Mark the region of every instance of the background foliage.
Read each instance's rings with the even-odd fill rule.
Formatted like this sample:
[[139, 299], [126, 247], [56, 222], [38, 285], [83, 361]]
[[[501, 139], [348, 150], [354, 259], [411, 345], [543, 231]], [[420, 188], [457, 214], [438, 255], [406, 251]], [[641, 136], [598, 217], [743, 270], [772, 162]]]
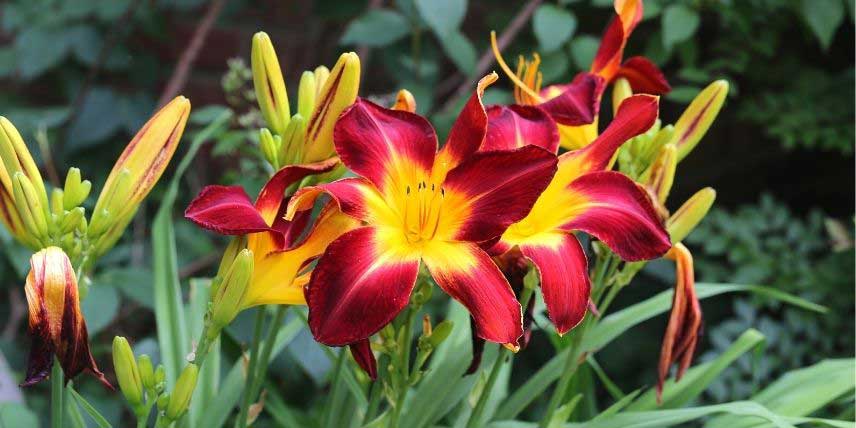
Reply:
[[[718, 189], [717, 208], [691, 238], [699, 280], [769, 285], [831, 308], [825, 316], [788, 307], [762, 297], [721, 297], [703, 302], [707, 323], [700, 362], [720, 354], [750, 326], [767, 337], [763, 359], [745, 355], [723, 373], [697, 401], [702, 405], [746, 398], [787, 371], [833, 357], [853, 357], [853, 234], [854, 12], [852, 0], [648, 0], [643, 21], [627, 46], [629, 55], [644, 54], [662, 66], [674, 88], [663, 104], [662, 115], [672, 121], [701, 87], [716, 78], [729, 79], [731, 96], [705, 141], [681, 167], [674, 192], [680, 201], [704, 184]], [[259, 120], [247, 67], [251, 33], [263, 29], [273, 36], [290, 88], [295, 88], [301, 70], [330, 63], [342, 49], [358, 50], [364, 65], [362, 95], [386, 100], [401, 86], [415, 93], [420, 113], [430, 115], [442, 135], [478, 76], [495, 68], [486, 54], [489, 30], [520, 29], [505, 48], [506, 58], [537, 51], [542, 55], [545, 82], [564, 82], [589, 65], [611, 12], [611, 0], [568, 0], [538, 2], [526, 12], [531, 2], [478, 0], [260, 1], [227, 0], [181, 91], [194, 102], [192, 125], [198, 130], [229, 109], [235, 111], [228, 129], [220, 129], [198, 155], [180, 185], [179, 208], [206, 183], [245, 184], [252, 195], [267, 175], [254, 147]], [[209, 4], [200, 0], [15, 0], [0, 5], [0, 111], [19, 127], [48, 176], [57, 181], [71, 165], [80, 167], [98, 187], [131, 134], [149, 117]], [[134, 338], [137, 352], [158, 355], [153, 312], [150, 224], [166, 186], [161, 184], [117, 249], [102, 262], [84, 305], [96, 359], [109, 373], [109, 341], [116, 333]], [[38, 387], [21, 393], [15, 388], [24, 366], [26, 310], [22, 287], [28, 254], [11, 243], [3, 231], [0, 265], [0, 319], [5, 320], [0, 338], [0, 402], [27, 402], [30, 419], [46, 408], [47, 388]], [[273, 364], [274, 408], [301, 408], [318, 401], [331, 365], [303, 329]], [[664, 319], [661, 315], [605, 349], [601, 366], [624, 389], [652, 383]], [[224, 243], [178, 219], [175, 224], [181, 280], [212, 274]], [[621, 295], [615, 307], [623, 308], [670, 286], [669, 268], [652, 262], [638, 286]], [[521, 383], [551, 355], [552, 347], [544, 336], [536, 333], [532, 347], [518, 360], [512, 384]], [[84, 380], [78, 388], [111, 422], [120, 420], [119, 398]], [[250, 320], [241, 318], [231, 327], [222, 351], [233, 358], [248, 339]], [[510, 87], [501, 82], [487, 92], [487, 103], [510, 101]], [[0, 407], [3, 421], [20, 408]]]

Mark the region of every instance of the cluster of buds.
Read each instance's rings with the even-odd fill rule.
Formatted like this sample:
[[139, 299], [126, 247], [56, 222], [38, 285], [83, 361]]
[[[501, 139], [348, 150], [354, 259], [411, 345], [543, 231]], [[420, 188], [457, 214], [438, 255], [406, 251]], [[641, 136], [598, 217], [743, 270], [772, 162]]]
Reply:
[[158, 420], [165, 426], [177, 421], [187, 412], [197, 382], [198, 368], [195, 364], [188, 364], [177, 379], [176, 384], [171, 392], [166, 392], [165, 370], [163, 365], [158, 365], [155, 369], [148, 355], [142, 355], [136, 359], [128, 342], [124, 337], [116, 336], [113, 342], [113, 361], [115, 371], [120, 388], [127, 402], [138, 419], [146, 420], [153, 406], [158, 408]]
[[190, 102], [185, 97], [177, 97], [158, 112], [146, 123], [124, 150], [107, 179], [90, 218], [86, 218], [85, 209], [82, 205], [90, 194], [92, 186], [88, 180], [83, 180], [79, 169], [70, 167], [63, 187], [48, 190], [36, 165], [22, 137], [12, 123], [0, 116], [0, 209], [0, 219], [10, 233], [18, 242], [35, 251], [51, 246], [61, 247], [77, 266], [85, 255], [90, 263], [110, 249], [120, 237], [141, 203], [161, 176], [175, 151], [183, 131], [190, 109]]
[[255, 92], [261, 112], [268, 127], [260, 130], [260, 147], [264, 158], [276, 171], [283, 166], [321, 161], [334, 156], [333, 137], [333, 127], [340, 114], [357, 99], [360, 79], [360, 62], [358, 56], [352, 52], [342, 54], [332, 69], [321, 66], [312, 71], [304, 71], [299, 81], [297, 112], [292, 116], [282, 71], [271, 40], [265, 32], [259, 32], [253, 38], [251, 59]]
[[[618, 155], [619, 168], [646, 189], [670, 237], [673, 247], [664, 257], [676, 263], [676, 281], [671, 312], [662, 345], [658, 373], [657, 394], [661, 397], [664, 383], [672, 366], [677, 364], [676, 378], [680, 379], [691, 363], [695, 350], [702, 323], [701, 309], [695, 292], [693, 261], [691, 253], [681, 242], [704, 218], [714, 203], [716, 192], [708, 186], [697, 192], [672, 213], [666, 208], [666, 202], [673, 184], [677, 166], [696, 146], [712, 124], [723, 104], [728, 92], [728, 82], [720, 80], [712, 83], [697, 95], [674, 125], [661, 126], [659, 119], [651, 129], [624, 145]], [[629, 83], [618, 78], [613, 91], [613, 105], [616, 106], [632, 94]], [[617, 277], [619, 285], [627, 284], [643, 266], [645, 262], [627, 263]]]

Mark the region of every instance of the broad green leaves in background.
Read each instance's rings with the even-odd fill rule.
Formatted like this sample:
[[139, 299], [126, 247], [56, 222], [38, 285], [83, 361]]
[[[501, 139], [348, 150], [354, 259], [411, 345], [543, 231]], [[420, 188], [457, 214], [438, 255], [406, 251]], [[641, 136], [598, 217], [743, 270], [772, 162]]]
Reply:
[[420, 15], [441, 40], [459, 28], [466, 14], [467, 4], [467, 0], [415, 0], [416, 7]]
[[[805, 20], [808, 25], [814, 33], [824, 50], [828, 49], [834, 35], [837, 30], [844, 19], [844, 5], [842, 0], [802, 0], [801, 5], [801, 10]], [[850, 0], [844, 0], [850, 3], [854, 3]]]
[[700, 21], [698, 12], [681, 4], [674, 4], [665, 9], [662, 16], [662, 42], [666, 49], [671, 49], [675, 44], [688, 39], [693, 36], [698, 28]]
[[394, 42], [400, 39], [410, 32], [410, 26], [406, 18], [399, 13], [395, 11], [387, 9], [371, 9], [361, 16], [352, 21], [346, 29], [341, 41], [342, 44], [360, 44], [373, 47], [385, 46]]
[[570, 39], [576, 30], [577, 24], [575, 16], [566, 10], [551, 4], [542, 4], [535, 12], [533, 18], [533, 29], [542, 51], [549, 52], [556, 50], [564, 43]]

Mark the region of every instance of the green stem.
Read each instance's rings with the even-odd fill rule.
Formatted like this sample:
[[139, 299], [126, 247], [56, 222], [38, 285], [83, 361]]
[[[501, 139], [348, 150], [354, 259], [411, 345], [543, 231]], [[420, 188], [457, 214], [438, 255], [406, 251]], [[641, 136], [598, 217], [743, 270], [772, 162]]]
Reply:
[[[380, 405], [382, 394], [382, 383], [383, 381], [380, 377], [384, 371], [382, 370], [378, 370], [378, 379], [371, 383], [369, 394], [369, 401], [366, 412], [363, 419], [362, 425], [368, 424], [375, 416]], [[379, 363], [383, 361], [382, 359]]]
[[260, 392], [261, 387], [266, 377], [266, 373], [270, 363], [270, 359], [278, 331], [287, 310], [288, 306], [282, 305], [277, 306], [273, 321], [269, 326], [267, 335], [260, 352], [251, 392], [251, 399], [254, 400]]
[[331, 426], [333, 416], [339, 416], [337, 415], [333, 415], [333, 409], [335, 406], [340, 394], [339, 387], [339, 379], [344, 366], [344, 363], [347, 357], [347, 349], [341, 348], [336, 361], [331, 382], [332, 387], [327, 402], [327, 410], [324, 415], [321, 426], [326, 427]]
[[[589, 328], [595, 321], [592, 314], [587, 314], [579, 327], [573, 333], [573, 337], [562, 374], [554, 390], [544, 416], [539, 423], [539, 428], [547, 428], [552, 421], [554, 413], [564, 400], [566, 393], [579, 365], [579, 360], [583, 352], [581, 345]], [[613, 262], [615, 258], [611, 252], [602, 258], [599, 258], [595, 266], [593, 282], [594, 294], [593, 298], [596, 302], [605, 289], [607, 279], [611, 276], [618, 264]]]
[[248, 410], [251, 403], [251, 391], [254, 381], [253, 377], [258, 359], [259, 347], [259, 343], [261, 339], [265, 315], [265, 311], [264, 307], [258, 307], [254, 327], [253, 341], [251, 347], [250, 357], [247, 372], [247, 376], [244, 389], [243, 398], [235, 426], [238, 428], [246, 428], [247, 424]]
[[413, 319], [416, 311], [409, 307], [405, 321], [403, 338], [399, 344], [400, 350], [399, 368], [393, 374], [392, 380], [397, 393], [388, 426], [390, 428], [397, 428], [399, 425], [399, 421], [401, 413], [408, 391], [410, 375], [409, 365], [410, 353], [410, 345], [412, 330]]
[[64, 387], [63, 372], [60, 364], [58, 360], [54, 357], [51, 376], [51, 428], [62, 428], [63, 424], [64, 406], [63, 400], [64, 396]]
[[499, 347], [496, 357], [487, 381], [469, 418], [466, 427], [469, 428], [475, 428], [483, 426], [481, 419], [487, 402], [502, 366], [504, 360], [508, 351], [505, 347]]

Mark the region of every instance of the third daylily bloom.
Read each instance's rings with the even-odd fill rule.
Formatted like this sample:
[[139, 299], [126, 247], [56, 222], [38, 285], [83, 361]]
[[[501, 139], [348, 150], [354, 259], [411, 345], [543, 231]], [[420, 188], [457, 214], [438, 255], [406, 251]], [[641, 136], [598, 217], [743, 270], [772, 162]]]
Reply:
[[515, 101], [522, 105], [537, 105], [546, 111], [557, 122], [561, 145], [568, 149], [578, 149], [594, 141], [598, 134], [598, 118], [601, 100], [605, 87], [621, 76], [626, 79], [635, 92], [659, 95], [669, 92], [671, 88], [660, 69], [645, 57], [637, 56], [623, 61], [624, 48], [630, 35], [643, 16], [643, 0], [614, 0], [615, 15], [605, 31], [598, 50], [588, 72], [580, 72], [569, 84], [555, 84], [542, 88], [542, 77], [539, 71], [540, 59], [536, 53], [532, 61], [525, 61], [520, 57], [516, 73], [512, 71], [502, 58], [496, 42], [495, 34], [491, 35], [494, 54], [501, 68], [515, 84]]
[[[586, 256], [573, 231], [583, 231], [598, 238], [625, 260], [631, 261], [656, 258], [664, 254], [671, 246], [668, 236], [658, 217], [646, 192], [625, 175], [607, 170], [615, 151], [626, 141], [651, 127], [658, 115], [658, 102], [655, 96], [637, 95], [624, 100], [614, 119], [601, 135], [589, 147], [559, 155], [558, 172], [526, 217], [510, 226], [493, 249], [498, 254], [517, 248], [538, 267], [547, 312], [560, 335], [575, 327], [583, 319], [589, 302], [590, 286]], [[485, 149], [512, 148], [535, 144], [555, 152], [558, 138], [555, 124], [549, 116], [535, 106], [489, 107], [488, 112], [490, 119]]]
[[291, 218], [312, 207], [314, 199], [322, 193], [330, 194], [344, 212], [366, 224], [343, 235], [331, 243], [314, 270], [307, 291], [310, 329], [318, 342], [335, 346], [361, 343], [391, 321], [408, 304], [422, 261], [441, 288], [468, 308], [474, 319], [479, 337], [516, 349], [522, 332], [520, 306], [506, 279], [479, 244], [501, 235], [509, 225], [524, 218], [556, 171], [556, 157], [544, 149], [531, 146], [509, 151], [476, 153], [485, 137], [487, 121], [481, 99], [484, 87], [497, 79], [493, 73], [482, 80], [453, 127], [446, 145], [438, 153], [436, 132], [424, 118], [406, 111], [389, 110], [361, 98], [339, 118], [334, 133], [334, 141], [342, 162], [359, 176], [300, 190], [290, 202], [285, 218]]

